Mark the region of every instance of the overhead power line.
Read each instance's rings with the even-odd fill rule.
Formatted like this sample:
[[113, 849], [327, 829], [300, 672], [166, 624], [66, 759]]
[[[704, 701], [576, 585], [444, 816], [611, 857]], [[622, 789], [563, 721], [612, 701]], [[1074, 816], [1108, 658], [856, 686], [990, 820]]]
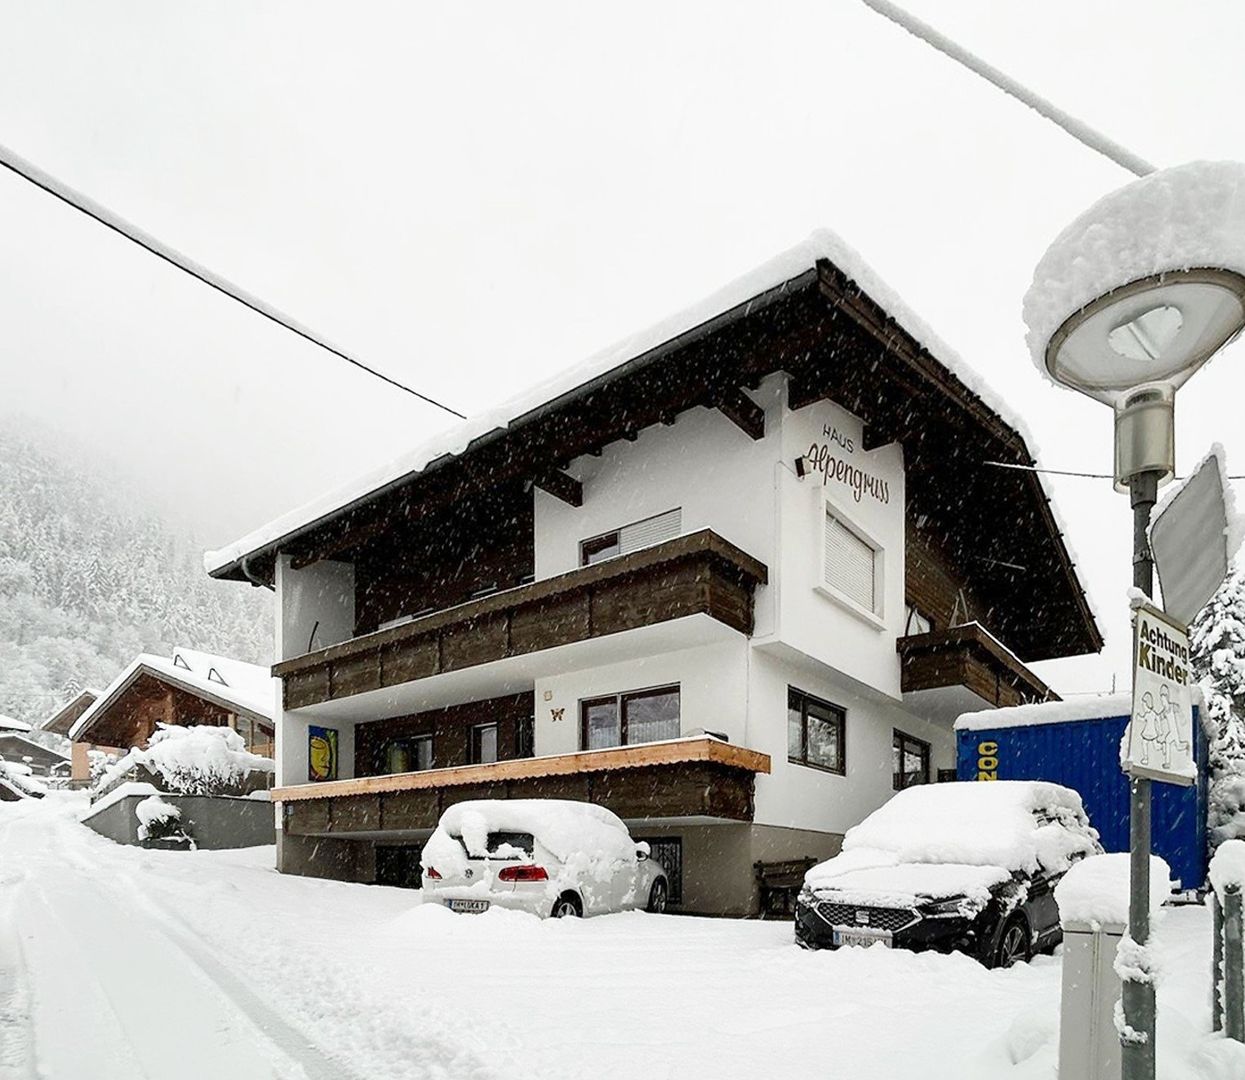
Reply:
[[406, 385], [361, 361], [276, 308], [188, 257], [89, 197], [57, 179], [6, 147], [0, 144], [0, 165], [184, 272], [268, 319], [372, 376], [460, 419], [466, 419], [465, 414]]
[[[1054, 475], [1079, 478], [1114, 480], [1114, 475], [1067, 470], [1052, 469], [1022, 464], [992, 461], [985, 461], [985, 465], [999, 468], [1038, 473], [1048, 475]], [[1226, 477], [1229, 480], [1245, 480], [1245, 475], [1231, 475]], [[1175, 480], [1182, 480], [1186, 477], [1174, 477]]]
[[1082, 143], [1139, 177], [1157, 171], [1155, 166], [1084, 122], [1056, 106], [919, 19], [887, 0], [861, 0], [865, 5], [939, 51], [990, 82], [1057, 125]]

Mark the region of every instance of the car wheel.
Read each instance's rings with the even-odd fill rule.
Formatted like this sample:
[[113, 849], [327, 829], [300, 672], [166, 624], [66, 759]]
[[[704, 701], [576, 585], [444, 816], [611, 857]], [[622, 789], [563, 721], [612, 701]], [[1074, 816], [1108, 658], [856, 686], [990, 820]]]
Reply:
[[659, 878], [654, 883], [651, 889], [647, 907], [648, 912], [661, 913], [666, 912], [668, 901], [668, 888], [665, 879]]
[[572, 893], [564, 893], [555, 901], [551, 913], [552, 918], [579, 917], [583, 914], [580, 900]]
[[1032, 956], [1031, 942], [1027, 923], [1022, 916], [1012, 916], [1004, 925], [994, 953], [992, 967], [997, 968], [1009, 968], [1018, 962], [1028, 962]]

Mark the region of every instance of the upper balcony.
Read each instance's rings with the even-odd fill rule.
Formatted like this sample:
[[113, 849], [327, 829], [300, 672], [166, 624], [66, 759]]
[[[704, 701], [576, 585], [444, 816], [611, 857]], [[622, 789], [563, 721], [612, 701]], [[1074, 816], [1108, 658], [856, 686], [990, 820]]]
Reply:
[[744, 634], [753, 632], [753, 590], [768, 579], [766, 566], [707, 528], [619, 557], [483, 597], [279, 663], [272, 670], [282, 681], [286, 709], [326, 704], [367, 693], [539, 653], [627, 631], [666, 624], [692, 616], [706, 617], [722, 628]]
[[952, 719], [961, 712], [1059, 699], [1057, 695], [1009, 650], [978, 623], [972, 623], [899, 638], [895, 643], [901, 659], [901, 689], [905, 700], [921, 707], [931, 718]]

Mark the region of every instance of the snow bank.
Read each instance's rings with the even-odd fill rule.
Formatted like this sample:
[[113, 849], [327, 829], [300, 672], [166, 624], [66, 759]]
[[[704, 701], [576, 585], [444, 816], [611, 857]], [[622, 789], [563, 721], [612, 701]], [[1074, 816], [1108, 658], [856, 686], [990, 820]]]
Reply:
[[1066, 870], [1075, 858], [1098, 852], [1097, 834], [1089, 825], [1079, 794], [1067, 787], [1038, 781], [999, 781], [988, 783], [937, 784], [913, 787], [895, 794], [890, 801], [845, 834], [844, 852], [868, 849], [893, 854], [899, 862], [959, 864], [1036, 872], [1040, 867], [1053, 871]]
[[1222, 904], [1227, 887], [1234, 884], [1245, 891], [1245, 840], [1231, 839], [1220, 844], [1211, 861], [1209, 872], [1210, 882]]
[[133, 749], [104, 772], [97, 787], [102, 790], [140, 766], [161, 778], [167, 792], [183, 794], [223, 794], [241, 784], [250, 772], [273, 773], [276, 765], [271, 759], [248, 752], [242, 736], [229, 727], [203, 726], [185, 727], [161, 724], [149, 741], [146, 749]]
[[[1108, 925], [1127, 926], [1129, 905], [1130, 857], [1128, 853], [1096, 854], [1072, 866], [1056, 886], [1055, 896], [1059, 909], [1061, 924], [1066, 928], [1071, 924], [1088, 925], [1095, 929]], [[1162, 858], [1152, 855], [1150, 859], [1150, 909], [1152, 914], [1160, 908], [1172, 891], [1170, 868]]]
[[586, 871], [602, 880], [612, 875], [620, 863], [636, 863], [636, 846], [623, 822], [612, 812], [597, 805], [566, 800], [519, 799], [466, 801], [447, 808], [420, 856], [422, 866], [460, 874], [465, 870], [468, 854], [477, 858], [487, 856], [486, 838], [490, 832], [519, 832], [531, 834], [548, 852], [565, 865]]
[[1046, 376], [1045, 351], [1052, 335], [1069, 316], [1116, 287], [1167, 271], [1195, 268], [1218, 268], [1245, 273], [1245, 165], [1235, 162], [1194, 162], [1152, 173], [1104, 196], [1062, 231], [1040, 260], [1022, 306], [1028, 331], [1027, 340], [1034, 363]]
[[1119, 693], [1078, 696], [1075, 699], [969, 712], [959, 716], [954, 723], [955, 730], [988, 730], [1114, 717], [1128, 717], [1131, 713], [1131, 695], [1128, 691]]

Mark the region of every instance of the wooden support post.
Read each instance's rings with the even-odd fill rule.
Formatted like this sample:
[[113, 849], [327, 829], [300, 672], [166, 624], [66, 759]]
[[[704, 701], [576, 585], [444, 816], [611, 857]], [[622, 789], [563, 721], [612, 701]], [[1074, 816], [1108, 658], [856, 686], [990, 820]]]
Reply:
[[583, 494], [582, 483], [565, 472], [554, 470], [539, 477], [534, 480], [535, 485], [546, 492], [574, 507], [580, 507], [583, 502]]
[[1223, 1006], [1222, 983], [1224, 954], [1223, 945], [1223, 932], [1224, 928], [1223, 911], [1216, 892], [1212, 890], [1210, 894], [1212, 913], [1212, 1031], [1217, 1032], [1223, 1029]]
[[765, 433], [764, 410], [754, 402], [739, 388], [733, 387], [726, 390], [716, 397], [713, 405], [753, 440], [763, 439]]

